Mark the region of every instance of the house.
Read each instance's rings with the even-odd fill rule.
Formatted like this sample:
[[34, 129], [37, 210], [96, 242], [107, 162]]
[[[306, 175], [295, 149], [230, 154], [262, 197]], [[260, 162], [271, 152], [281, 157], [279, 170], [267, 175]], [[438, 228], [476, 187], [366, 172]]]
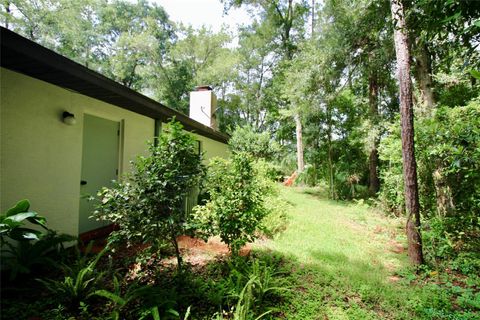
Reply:
[[111, 181], [130, 170], [130, 161], [147, 151], [147, 141], [152, 141], [161, 131], [162, 125], [174, 117], [195, 136], [206, 159], [216, 156], [228, 156], [227, 144], [228, 136], [215, 130], [214, 114], [216, 99], [210, 87], [200, 87], [198, 91], [191, 94], [192, 100], [190, 114], [194, 119], [188, 117], [62, 56], [6, 29], [1, 27], [0, 114], [0, 211], [4, 212], [19, 200], [26, 198], [30, 200], [33, 210], [46, 217], [50, 228], [73, 235], [83, 234], [105, 226], [88, 218], [92, 210], [92, 202], [87, 201], [85, 195], [94, 195], [101, 187], [110, 185]]

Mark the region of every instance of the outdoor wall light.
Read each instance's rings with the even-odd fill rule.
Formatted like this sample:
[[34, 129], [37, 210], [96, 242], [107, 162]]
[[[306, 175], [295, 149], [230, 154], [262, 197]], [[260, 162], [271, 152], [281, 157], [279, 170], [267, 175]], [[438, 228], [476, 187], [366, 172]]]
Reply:
[[74, 125], [76, 124], [76, 120], [75, 115], [66, 111], [64, 111], [62, 116], [63, 118], [63, 122], [68, 125]]

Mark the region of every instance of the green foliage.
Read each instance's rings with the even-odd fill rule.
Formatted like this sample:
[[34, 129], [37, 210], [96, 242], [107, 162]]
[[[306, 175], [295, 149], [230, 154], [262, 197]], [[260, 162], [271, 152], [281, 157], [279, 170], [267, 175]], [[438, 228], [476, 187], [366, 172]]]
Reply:
[[289, 217], [288, 212], [291, 207], [287, 202], [276, 193], [266, 198], [264, 204], [266, 212], [267, 212], [265, 216], [262, 220], [259, 229], [260, 229], [260, 233], [268, 238], [273, 238], [277, 235], [286, 230], [288, 226]]
[[172, 121], [158, 138], [158, 145], [150, 145], [150, 155], [146, 157], [139, 157], [133, 165], [133, 173], [123, 181], [118, 183], [112, 188], [104, 188], [99, 192], [100, 202], [94, 215], [97, 219], [110, 221], [120, 226], [120, 230], [114, 233], [113, 238], [129, 241], [138, 241], [151, 244], [154, 251], [158, 250], [167, 238], [176, 250], [179, 267], [181, 267], [181, 259], [176, 238], [181, 235], [186, 233], [191, 214], [185, 211], [185, 198], [193, 190], [199, 187], [204, 173], [204, 167], [202, 163], [202, 155], [199, 154], [193, 137], [183, 130], [182, 126], [178, 122]]
[[206, 185], [206, 191], [210, 198], [205, 205], [196, 207], [196, 214], [205, 222], [209, 233], [220, 235], [222, 241], [228, 245], [233, 255], [237, 255], [240, 248], [248, 242], [253, 241], [256, 237], [256, 232], [259, 228], [262, 220], [267, 213], [264, 204], [266, 195], [269, 191], [259, 178], [252, 158], [249, 154], [240, 152], [232, 155], [231, 160], [216, 158], [211, 160], [208, 170]]
[[122, 311], [123, 311], [132, 306], [133, 302], [138, 301], [141, 305], [139, 313], [144, 317], [150, 315], [155, 319], [159, 319], [160, 315], [164, 316], [165, 314], [178, 317], [180, 315], [172, 308], [175, 302], [166, 298], [166, 290], [163, 289], [157, 286], [141, 285], [134, 283], [129, 285], [123, 294], [120, 282], [115, 275], [113, 278], [113, 291], [111, 291], [104, 289], [94, 291], [91, 295], [104, 298], [112, 302], [113, 308], [111, 318], [116, 320], [120, 319]]
[[231, 318], [240, 320], [247, 319], [259, 319], [276, 310], [274, 302], [278, 299], [288, 290], [284, 277], [284, 273], [280, 271], [279, 260], [272, 258], [268, 255], [264, 256], [260, 254], [252, 259], [244, 259], [240, 258], [228, 262], [227, 266], [227, 273], [222, 275], [222, 278], [216, 285], [222, 293], [223, 306], [228, 308], [227, 310], [216, 314], [217, 319], [223, 319], [223, 315], [227, 315]]
[[29, 210], [30, 204], [28, 200], [21, 200], [16, 205], [0, 216], [0, 239], [3, 246], [4, 238], [5, 236], [13, 240], [21, 241], [38, 240], [41, 236], [43, 232], [33, 229], [24, 227], [25, 222], [29, 222], [40, 226], [47, 230], [46, 225], [46, 219], [35, 212]]
[[245, 126], [243, 127], [237, 127], [230, 137], [229, 144], [230, 150], [234, 153], [238, 153], [245, 152], [257, 159], [259, 158], [267, 160], [277, 159], [280, 152], [280, 145], [275, 141], [272, 138], [268, 132], [255, 132], [253, 128], [249, 126]]
[[65, 276], [63, 280], [47, 279], [36, 279], [43, 284], [47, 290], [53, 293], [62, 304], [71, 310], [77, 310], [81, 303], [90, 297], [93, 293], [97, 284], [104, 277], [104, 272], [100, 272], [95, 269], [98, 262], [108, 249], [108, 246], [103, 250], [91, 261], [85, 266], [81, 268], [75, 268], [68, 265], [63, 266]]
[[76, 240], [76, 237], [64, 234], [58, 234], [50, 229], [46, 234], [42, 235], [40, 239], [36, 241], [19, 241], [18, 243], [14, 244], [7, 242], [3, 243], [6, 249], [2, 249], [2, 267], [6, 267], [10, 273], [10, 280], [13, 280], [17, 278], [18, 274], [30, 274], [34, 271], [45, 270], [48, 268], [55, 268], [58, 266], [58, 262], [65, 253], [64, 242], [68, 242]]
[[[480, 199], [480, 172], [479, 168], [480, 160], [480, 121], [480, 103], [475, 100], [463, 107], [449, 108], [445, 107], [437, 109], [433, 118], [419, 118], [416, 127], [416, 147], [418, 166], [420, 198], [424, 219], [424, 226], [427, 256], [432, 263], [439, 257], [446, 258], [455, 256], [461, 252], [475, 252], [480, 245], [480, 207], [478, 199]], [[381, 159], [387, 164], [382, 173], [383, 185], [380, 197], [387, 208], [395, 212], [403, 212], [403, 185], [401, 161], [401, 155], [399, 150], [400, 142], [398, 127], [394, 127], [387, 138], [383, 140], [380, 150]]]
[[471, 100], [479, 96], [479, 85], [473, 85], [470, 77], [466, 75], [464, 70], [463, 61], [454, 60], [448, 73], [442, 72], [435, 75], [435, 79], [437, 83], [437, 87], [436, 94], [437, 92], [438, 105], [451, 107], [464, 106]]
[[[56, 263], [55, 260], [59, 259], [64, 250], [63, 243], [75, 240], [75, 237], [64, 234], [58, 234], [54, 231], [47, 228], [46, 223], [46, 219], [35, 212], [29, 210], [30, 204], [28, 200], [21, 200], [4, 214], [0, 215], [0, 238], [2, 258], [1, 260], [2, 266], [9, 270], [10, 274], [10, 280], [15, 280], [18, 274], [29, 274], [36, 269], [44, 269], [48, 267], [55, 267]], [[47, 231], [42, 231], [24, 226], [28, 222], [40, 226]]]

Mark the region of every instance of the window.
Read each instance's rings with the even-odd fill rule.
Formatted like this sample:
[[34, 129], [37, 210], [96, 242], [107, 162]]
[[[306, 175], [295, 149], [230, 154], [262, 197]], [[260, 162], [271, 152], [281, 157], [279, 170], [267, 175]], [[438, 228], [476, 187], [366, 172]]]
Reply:
[[199, 156], [202, 152], [202, 142], [200, 140], [196, 140], [198, 151]]

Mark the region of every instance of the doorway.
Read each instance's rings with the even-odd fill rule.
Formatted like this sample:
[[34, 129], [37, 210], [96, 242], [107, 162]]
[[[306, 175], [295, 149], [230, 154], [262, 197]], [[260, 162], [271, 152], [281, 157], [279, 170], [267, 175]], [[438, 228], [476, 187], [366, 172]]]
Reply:
[[89, 219], [95, 209], [96, 201], [89, 201], [88, 197], [96, 197], [97, 192], [103, 187], [110, 187], [113, 181], [118, 179], [120, 131], [120, 122], [113, 121], [90, 115], [84, 114], [83, 140], [82, 163], [80, 189], [79, 234], [109, 225], [109, 222], [100, 222], [93, 219]]

